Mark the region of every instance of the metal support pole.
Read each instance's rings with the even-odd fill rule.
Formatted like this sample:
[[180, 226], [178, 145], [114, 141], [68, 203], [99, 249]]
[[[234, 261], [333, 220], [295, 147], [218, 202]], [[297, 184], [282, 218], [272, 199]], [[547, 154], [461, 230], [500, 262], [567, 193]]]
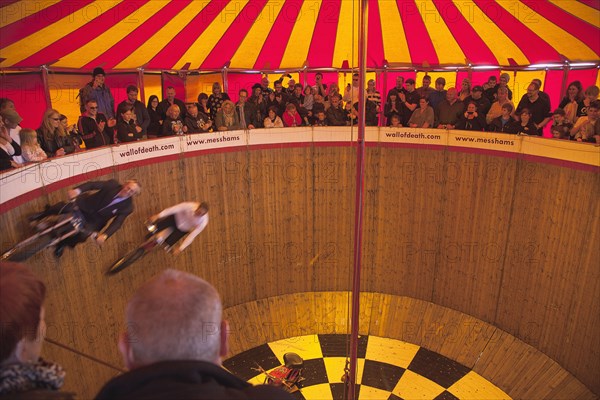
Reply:
[[140, 97], [140, 101], [144, 104], [146, 104], [145, 94], [144, 81], [144, 73], [143, 68], [139, 68], [138, 71], [138, 85]]
[[356, 179], [355, 216], [354, 237], [354, 263], [353, 278], [350, 347], [350, 357], [348, 381], [348, 400], [356, 400], [357, 355], [360, 300], [360, 283], [362, 248], [362, 223], [365, 164], [364, 160], [365, 146], [365, 119], [366, 103], [365, 88], [366, 66], [366, 42], [367, 0], [360, 0], [359, 23], [358, 59], [359, 75], [359, 89], [358, 98], [359, 110], [356, 169]]
[[48, 73], [48, 69], [46, 65], [42, 65], [44, 66], [41, 66], [42, 77], [42, 81], [44, 89], [44, 92], [47, 108], [52, 108], [51, 97], [49, 91]]

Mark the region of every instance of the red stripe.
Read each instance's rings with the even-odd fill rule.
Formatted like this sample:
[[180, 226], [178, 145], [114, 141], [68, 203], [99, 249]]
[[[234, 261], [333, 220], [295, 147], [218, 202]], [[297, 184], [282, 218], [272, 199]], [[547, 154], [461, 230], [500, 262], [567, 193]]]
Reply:
[[[501, 6], [492, 0], [473, 0], [483, 11], [521, 50], [531, 63], [535, 63], [553, 61], [560, 61], [560, 56], [556, 50], [541, 38], [527, 25], [522, 22]], [[526, 15], [523, 17], [526, 22], [531, 19], [530, 27], [535, 27], [535, 20], [536, 16], [533, 13], [530, 17]], [[508, 60], [500, 60], [500, 65], [508, 65]]]
[[[4, 48], [50, 25], [79, 10], [84, 8], [95, 0], [83, 0], [76, 2], [65, 0], [37, 12], [27, 17], [14, 22], [0, 29], [0, 38], [2, 38], [2, 47]], [[34, 2], [31, 7], [36, 7]], [[97, 8], [91, 7], [95, 10]]]
[[276, 69], [280, 66], [283, 56], [297, 17], [300, 12], [302, 6], [303, 0], [286, 0], [270, 31], [270, 32], [254, 65], [254, 69], [265, 69], [267, 62], [270, 66], [270, 69]]
[[[248, 32], [255, 23], [262, 24], [268, 21], [256, 20], [267, 3], [267, 0], [250, 0], [244, 8], [238, 15], [222, 37], [203, 62], [199, 68], [204, 68], [208, 69], [215, 68], [222, 68], [227, 62], [231, 60]], [[191, 67], [196, 69], [196, 66]], [[252, 45], [255, 46], [254, 42]]]
[[522, 0], [522, 2], [540, 15], [574, 36], [593, 50], [598, 56], [600, 53], [600, 28], [576, 17], [557, 6], [547, 1], [535, 0]]
[[[186, 52], [219, 14], [228, 4], [230, 0], [223, 0], [219, 1], [210, 1], [167, 45], [152, 58], [148, 64], [148, 68], [160, 69], [169, 68], [174, 68], [176, 63], [181, 59]], [[237, 14], [233, 9], [231, 14]], [[188, 61], [183, 60], [184, 63]]]
[[380, 11], [378, 5], [378, 0], [369, 0], [368, 7], [368, 35], [367, 40], [368, 44], [367, 49], [367, 65], [370, 67], [382, 67], [385, 57], [380, 16]]
[[[33, 67], [45, 64], [50, 61], [59, 59], [77, 50], [122, 20], [127, 20], [130, 16], [135, 19], [135, 11], [150, 0], [135, 0], [121, 3], [67, 35], [27, 58], [19, 62], [16, 66], [25, 67]], [[92, 65], [94, 66], [101, 65], [102, 61]]]
[[578, 0], [579, 2], [584, 4], [597, 10], [600, 10], [600, 2], [597, 0]]
[[[499, 63], [491, 51], [453, 2], [442, 0], [432, 0], [451, 32], [457, 42], [465, 55], [473, 64], [489, 64], [494, 65]], [[508, 64], [505, 60], [504, 64]]]
[[426, 28], [419, 9], [414, 1], [406, 0], [397, 0], [397, 4], [404, 28], [404, 33], [409, 47], [412, 64], [422, 64], [425, 60], [431, 65], [438, 65], [439, 61], [433, 45], [432, 41]]
[[91, 69], [103, 63], [106, 69], [112, 69], [115, 67], [141, 46], [156, 33], [158, 27], [164, 25], [166, 21], [170, 21], [188, 5], [193, 0], [179, 0], [170, 2], [158, 12], [114, 45], [108, 50], [84, 66], [83, 69]]
[[338, 22], [341, 8], [341, 0], [326, 0], [322, 2], [312, 36], [307, 59], [309, 66], [313, 68], [326, 67], [331, 67], [333, 61], [333, 57], [338, 26]]

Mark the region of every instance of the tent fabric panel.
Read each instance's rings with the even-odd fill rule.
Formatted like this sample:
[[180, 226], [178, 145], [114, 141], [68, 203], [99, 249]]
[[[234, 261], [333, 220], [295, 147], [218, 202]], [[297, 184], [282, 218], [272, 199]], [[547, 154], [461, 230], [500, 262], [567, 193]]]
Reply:
[[12, 74], [0, 74], [0, 97], [5, 97], [10, 99], [14, 102], [16, 110], [21, 110], [20, 115], [23, 119], [19, 126], [26, 128], [37, 129], [40, 125], [44, 113], [48, 107], [46, 100], [44, 87], [41, 74], [39, 73], [16, 73]]
[[308, 65], [313, 68], [318, 67], [328, 67], [332, 65], [332, 61], [336, 35], [341, 6], [341, 0], [326, 0], [326, 7], [321, 6], [318, 14], [307, 57]]
[[[462, 10], [465, 18], [469, 18], [472, 26], [479, 36], [493, 53], [495, 58], [501, 63], [505, 65], [509, 64], [508, 57], [512, 58], [518, 65], [527, 65], [530, 61], [530, 51], [536, 48], [519, 35], [523, 34], [527, 35], [529, 32], [519, 21], [513, 18], [508, 24], [503, 8], [498, 5], [495, 1], [479, 1], [475, 0]], [[529, 39], [537, 39], [535, 35]], [[502, 27], [498, 22], [503, 22]], [[515, 41], [520, 38], [520, 42]], [[529, 51], [524, 50], [529, 47]]]
[[47, 8], [52, 6], [61, 1], [62, 0], [41, 0], [32, 4], [31, 2], [16, 0], [5, 0], [0, 3], [0, 8], [2, 17], [0, 19], [0, 29], [17, 21], [22, 20]]
[[157, 95], [159, 100], [162, 101], [162, 93], [161, 89], [162, 79], [160, 74], [143, 74], [144, 98], [140, 100], [146, 105], [148, 104], [148, 100], [151, 95]]
[[355, 1], [346, 1], [342, 0], [341, 4], [339, 21], [331, 67], [338, 68], [342, 66], [343, 62], [347, 60], [350, 66], [354, 67], [358, 65], [358, 22], [359, 2]]
[[[173, 68], [178, 69], [183, 68], [184, 64], [190, 63], [193, 68], [197, 68], [202, 62], [234, 19], [235, 12], [229, 8], [231, 3], [230, 0], [209, 2], [187, 25], [179, 27], [179, 32], [149, 63], [149, 68], [160, 68], [161, 64], [169, 68]], [[165, 59], [171, 60], [165, 63]], [[245, 4], [246, 0], [240, 1]]]
[[[485, 16], [494, 22], [503, 35], [506, 35], [516, 46], [516, 50], [512, 47], [508, 50], [504, 51], [504, 55], [508, 55], [511, 58], [519, 65], [525, 65], [531, 62], [542, 62], [544, 57], [552, 59], [558, 59], [559, 55], [554, 49], [541, 39], [524, 23], [516, 17], [508, 10], [502, 7], [494, 0], [474, 0], [480, 9], [484, 12]], [[509, 63], [506, 57], [499, 59], [501, 65], [508, 65]], [[526, 22], [528, 17], [521, 16]], [[504, 50], [501, 46], [498, 50], [502, 51]], [[523, 55], [519, 58], [517, 55]]]
[[367, 64], [371, 66], [382, 67], [385, 57], [383, 44], [383, 40], [381, 32], [381, 22], [378, 1], [376, 0], [368, 0], [368, 23], [367, 44], [368, 42], [367, 51]]
[[[509, 5], [502, 2], [497, 3], [506, 10], [509, 14], [513, 18], [511, 13], [516, 13], [522, 20], [522, 24], [534, 25], [536, 29], [532, 34], [536, 35], [542, 40], [547, 43], [547, 54], [543, 55], [544, 58], [540, 60], [530, 60], [534, 63], [555, 60], [560, 60], [560, 54], [564, 55], [568, 58], [574, 60], [593, 60], [598, 58], [598, 54], [596, 54], [586, 45], [560, 27], [554, 24], [522, 3], [518, 2]], [[549, 50], [554, 48], [554, 54]]]
[[281, 68], [290, 68], [302, 66], [307, 62], [311, 40], [307, 40], [307, 37], [314, 37], [315, 26], [323, 4], [322, 0], [310, 0], [303, 2], [302, 7], [294, 24], [283, 55], [280, 65]]
[[439, 60], [430, 37], [424, 23], [423, 17], [419, 10], [414, 0], [410, 1], [404, 0], [396, 0], [404, 28], [404, 31], [410, 52], [410, 61], [414, 64], [422, 64], [426, 61], [431, 65], [439, 65]]
[[598, 70], [594, 69], [588, 70], [573, 70], [569, 71], [568, 75], [567, 84], [577, 80], [581, 82], [584, 92], [587, 87], [595, 85], [598, 86], [598, 80], [597, 78], [598, 74]]
[[[167, 61], [171, 66], [175, 61], [166, 49], [181, 30], [185, 26], [199, 13], [202, 11], [206, 3], [202, 2], [195, 2], [191, 0], [183, 0], [174, 2], [178, 10], [175, 16], [171, 19], [163, 21], [159, 20], [157, 25], [151, 25], [145, 26], [143, 32], [150, 36], [131, 53], [115, 66], [115, 68], [134, 68], [148, 65], [150, 61], [156, 59], [162, 60], [163, 68], [167, 68]], [[174, 12], [175, 10], [169, 8], [168, 12]], [[160, 29], [156, 30], [156, 26], [162, 26]]]
[[[64, 74], [48, 73], [48, 82], [51, 105], [48, 106], [67, 116], [69, 125], [78, 123], [78, 119], [81, 114], [80, 110], [78, 94], [79, 89], [91, 81], [91, 75], [71, 74]], [[42, 111], [40, 118], [44, 115]], [[112, 84], [112, 76], [110, 79]], [[110, 86], [112, 91], [112, 86]]]
[[585, 4], [578, 1], [548, 0], [553, 4], [559, 8], [563, 9], [566, 12], [583, 21], [585, 21], [589, 24], [593, 26], [598, 26], [599, 21], [598, 12], [600, 8], [600, 4], [597, 0], [593, 0], [590, 4]]
[[[118, 42], [94, 59], [90, 61], [81, 68], [86, 69], [92, 69], [99, 65], [103, 65], [107, 69], [112, 69], [129, 55], [135, 51], [156, 32], [156, 26], [162, 25], [165, 21], [170, 20], [188, 4], [184, 1], [171, 2], [163, 1], [151, 0], [144, 8], [134, 15], [134, 18], [138, 18], [139, 22], [134, 25], [135, 29], [125, 36], [122, 36]], [[149, 18], [145, 19], [147, 12], [152, 13]], [[131, 68], [136, 68], [142, 65], [132, 65]]]
[[[195, 37], [193, 43], [187, 47], [185, 52], [173, 67], [179, 69], [190, 62], [192, 70], [198, 68], [207, 58], [212, 49], [216, 49], [217, 45], [225, 34], [239, 17], [239, 11], [245, 8], [249, 0], [238, 0], [231, 1], [224, 6], [219, 13], [199, 36]], [[235, 47], [236, 43], [227, 43], [227, 47]]]
[[434, 4], [432, 0], [422, 0], [420, 10], [423, 18], [426, 23], [427, 30], [440, 62], [446, 64], [463, 64], [466, 57], [449, 28], [439, 13], [439, 11]]
[[522, 0], [526, 5], [546, 19], [556, 25], [560, 27], [586, 45], [598, 55], [600, 54], [600, 28], [577, 18], [551, 3], [533, 0]]
[[467, 58], [473, 63], [482, 64], [497, 65], [499, 61], [473, 28], [456, 4], [450, 1], [433, 0], [436, 7]]
[[[52, 65], [59, 67], [81, 67], [108, 49], [114, 46], [117, 40], [136, 26], [127, 20], [134, 13], [141, 14], [136, 11], [138, 6], [143, 11], [149, 0], [139, 0], [135, 3], [123, 2], [76, 30], [58, 40], [24, 60], [19, 64], [30, 66], [42, 65], [50, 60], [59, 60]], [[123, 28], [129, 30], [124, 32]]]
[[258, 57], [263, 46], [266, 42], [273, 23], [284, 5], [282, 0], [277, 2], [272, 2], [265, 6], [246, 34], [241, 44], [231, 58], [231, 66], [235, 68], [242, 67], [246, 67], [251, 70], [256, 63]]
[[191, 75], [186, 78], [186, 98], [181, 97], [183, 101], [190, 102], [198, 102], [198, 95], [201, 93], [205, 93], [208, 97], [212, 92], [212, 87], [213, 83], [218, 82], [223, 88], [222, 73], [210, 73], [212, 74]]
[[384, 47], [385, 57], [390, 63], [410, 63], [410, 52], [408, 43], [404, 34], [405, 29], [396, 3], [388, 0], [379, 0], [379, 7], [381, 29]]
[[[71, 16], [81, 9], [84, 13], [84, 9], [95, 0], [83, 0], [76, 3], [71, 2], [67, 5], [60, 1], [58, 2], [41, 3], [39, 9], [35, 6], [28, 6], [26, 1], [15, 3], [8, 7], [2, 9], [2, 26], [0, 29], [0, 36], [2, 39], [2, 47], [7, 47], [12, 44], [21, 40], [38, 31], [48, 27], [57, 22], [61, 21], [65, 23], [70, 22], [64, 18]], [[3, 24], [6, 20], [6, 25]]]
[[[253, 25], [257, 23], [259, 17], [267, 4], [267, 0], [250, 0], [241, 11], [229, 28], [225, 32], [200, 66], [200, 69], [222, 68], [227, 62], [232, 60], [232, 58], [242, 43], [246, 35]], [[252, 64], [245, 60], [244, 67], [248, 68]]]
[[600, 10], [600, 3], [596, 0], [578, 0], [578, 2], [582, 3], [597, 10]]
[[[239, 97], [239, 90], [244, 89], [248, 90], [248, 95], [251, 96], [252, 94], [252, 86], [255, 84], [260, 82], [262, 76], [259, 74], [236, 74], [232, 73], [227, 75], [228, 81], [228, 93], [230, 97], [234, 103], [238, 101]], [[284, 86], [287, 87], [287, 81], [284, 81]], [[206, 93], [210, 95], [210, 92]]]
[[[99, 3], [95, 1], [93, 5], [89, 5], [83, 12], [74, 12], [53, 23], [42, 28], [22, 39], [11, 44], [3, 48], [3, 54], [7, 59], [2, 64], [14, 66], [21, 66], [20, 62], [28, 56], [41, 50], [70, 33], [75, 31], [89, 23], [90, 19], [89, 13], [95, 13], [92, 19], [93, 20], [101, 16], [119, 4], [121, 0], [116, 1], [106, 1]], [[49, 62], [55, 60], [47, 60]]]
[[275, 69], [279, 66], [284, 53], [286, 44], [291, 34], [293, 27], [291, 21], [295, 21], [301, 8], [302, 0], [285, 0], [285, 2], [276, 18], [257, 58], [254, 65], [254, 69]]

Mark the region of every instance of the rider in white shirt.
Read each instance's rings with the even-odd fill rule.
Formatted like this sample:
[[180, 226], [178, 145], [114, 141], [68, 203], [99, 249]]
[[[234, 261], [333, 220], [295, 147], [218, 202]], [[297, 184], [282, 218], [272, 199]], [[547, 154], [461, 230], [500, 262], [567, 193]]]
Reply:
[[176, 242], [184, 236], [187, 236], [180, 245], [172, 250], [173, 255], [177, 255], [193, 242], [194, 238], [208, 225], [208, 204], [204, 202], [200, 203], [196, 202], [183, 202], [171, 207], [170, 207], [151, 217], [150, 221], [156, 224], [159, 232], [167, 228], [173, 228], [173, 232], [168, 237], [165, 241], [169, 246], [173, 246]]

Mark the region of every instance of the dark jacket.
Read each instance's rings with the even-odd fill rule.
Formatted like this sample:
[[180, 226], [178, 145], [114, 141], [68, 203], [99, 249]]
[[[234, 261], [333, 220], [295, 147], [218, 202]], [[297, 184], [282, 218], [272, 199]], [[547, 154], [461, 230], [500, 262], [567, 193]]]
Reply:
[[253, 386], [231, 374], [223, 368], [207, 362], [197, 361], [171, 361], [157, 363], [132, 370], [109, 381], [100, 391], [95, 400], [125, 400], [136, 399], [157, 400], [170, 399], [225, 400], [229, 399], [266, 400], [292, 400], [292, 396], [281, 389], [272, 386], [264, 385]]
[[10, 155], [5, 151], [1, 148], [0, 149], [0, 171], [3, 170], [10, 169], [12, 168], [11, 161], [13, 156], [18, 156], [22, 154], [21, 149], [21, 148], [18, 143], [14, 140], [9, 144], [11, 144], [14, 150], [14, 154]]
[[[86, 115], [80, 116], [78, 123], [78, 129], [85, 143], [86, 148], [89, 149], [95, 148], [111, 144], [113, 144], [113, 129], [108, 127], [107, 123], [107, 119], [104, 114], [98, 113], [95, 119]], [[98, 124], [104, 121], [104, 129], [101, 131]]]
[[513, 134], [516, 134], [518, 129], [517, 122], [510, 116], [509, 119], [503, 126], [502, 122], [502, 118], [501, 116], [492, 120], [492, 121], [488, 126], [487, 130], [493, 132]]
[[54, 157], [57, 150], [63, 147], [65, 154], [69, 154], [75, 152], [75, 147], [73, 142], [73, 138], [69, 135], [63, 136], [56, 134], [52, 135], [52, 138], [47, 138], [44, 134], [41, 126], [37, 131], [37, 136], [41, 147], [46, 153], [48, 157]]
[[119, 142], [131, 142], [139, 140], [143, 137], [143, 132], [137, 132], [136, 128], [136, 124], [132, 119], [128, 123], [123, 120], [119, 121], [116, 126], [117, 134], [117, 138]]
[[[122, 186], [117, 180], [110, 180], [106, 181], [89, 181], [77, 187], [82, 193], [77, 198], [76, 202], [80, 210], [84, 215], [89, 229], [95, 231], [100, 231], [114, 216], [114, 218], [104, 233], [109, 237], [113, 234], [120, 228], [124, 221], [133, 211], [133, 203], [132, 198], [128, 198], [115, 204], [109, 206], [117, 194], [121, 190]], [[85, 193], [89, 191], [97, 191], [91, 194]]]

